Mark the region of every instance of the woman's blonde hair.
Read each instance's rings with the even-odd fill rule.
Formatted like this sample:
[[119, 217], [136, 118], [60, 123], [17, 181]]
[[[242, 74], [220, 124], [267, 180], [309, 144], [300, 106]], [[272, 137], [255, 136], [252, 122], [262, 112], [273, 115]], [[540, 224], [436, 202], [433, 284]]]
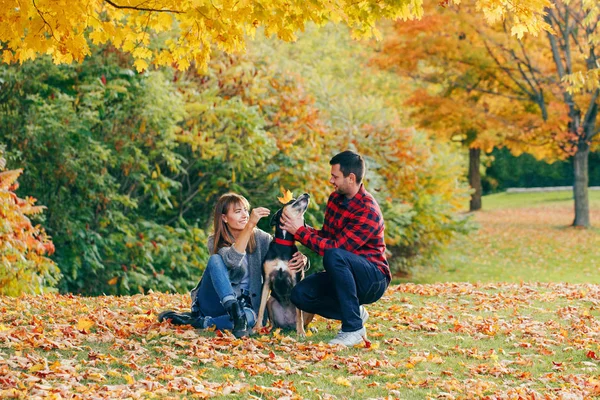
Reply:
[[[248, 200], [244, 197], [235, 193], [226, 193], [220, 197], [215, 206], [213, 218], [214, 218], [214, 245], [212, 251], [215, 255], [221, 247], [231, 247], [235, 241], [235, 239], [231, 233], [227, 224], [223, 220], [222, 215], [226, 215], [232, 206], [241, 205], [248, 209], [250, 208]], [[256, 247], [256, 243], [254, 235], [251, 235], [246, 249], [247, 253], [253, 253]]]

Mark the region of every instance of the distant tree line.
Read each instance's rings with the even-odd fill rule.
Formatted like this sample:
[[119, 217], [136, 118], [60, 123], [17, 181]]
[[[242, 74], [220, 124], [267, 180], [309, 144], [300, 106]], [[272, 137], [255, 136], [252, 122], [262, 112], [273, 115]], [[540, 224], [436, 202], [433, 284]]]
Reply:
[[[513, 156], [507, 148], [493, 150], [491, 154], [493, 161], [486, 170], [485, 175], [482, 181], [484, 194], [500, 192], [512, 187], [520, 188], [537, 187], [573, 186], [573, 160], [557, 161], [551, 164], [544, 161], [536, 160], [532, 155], [525, 153], [518, 156]], [[589, 158], [589, 186], [600, 186], [600, 152], [591, 152]]]

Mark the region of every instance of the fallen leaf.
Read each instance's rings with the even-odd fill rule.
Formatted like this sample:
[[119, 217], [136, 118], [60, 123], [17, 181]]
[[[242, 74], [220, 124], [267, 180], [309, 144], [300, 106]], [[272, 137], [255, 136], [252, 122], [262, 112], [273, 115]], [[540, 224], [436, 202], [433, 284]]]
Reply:
[[90, 333], [90, 328], [94, 325], [93, 321], [87, 318], [80, 318], [78, 321], [77, 326], [77, 330], [84, 333]]
[[342, 377], [338, 377], [335, 381], [336, 384], [344, 386], [351, 387], [352, 385], [350, 381], [346, 378]]

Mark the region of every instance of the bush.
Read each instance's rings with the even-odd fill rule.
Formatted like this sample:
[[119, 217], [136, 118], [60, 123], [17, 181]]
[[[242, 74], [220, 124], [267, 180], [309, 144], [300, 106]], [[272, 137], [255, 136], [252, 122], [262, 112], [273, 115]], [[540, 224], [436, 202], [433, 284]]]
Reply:
[[51, 291], [60, 276], [60, 272], [54, 262], [45, 256], [54, 253], [54, 246], [41, 225], [33, 225], [29, 217], [41, 213], [44, 207], [34, 205], [36, 201], [32, 196], [21, 200], [14, 192], [18, 187], [17, 179], [21, 174], [23, 170], [6, 170], [6, 161], [3, 155], [3, 148], [0, 146], [0, 295], [14, 295], [24, 293], [37, 294]]

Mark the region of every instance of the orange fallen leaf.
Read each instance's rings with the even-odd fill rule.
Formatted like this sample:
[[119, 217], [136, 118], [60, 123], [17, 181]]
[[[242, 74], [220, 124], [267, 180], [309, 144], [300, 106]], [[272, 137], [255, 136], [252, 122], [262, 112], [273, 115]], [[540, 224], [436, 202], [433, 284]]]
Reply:
[[114, 277], [108, 281], [106, 282], [110, 285], [115, 285], [118, 281], [118, 277]]

